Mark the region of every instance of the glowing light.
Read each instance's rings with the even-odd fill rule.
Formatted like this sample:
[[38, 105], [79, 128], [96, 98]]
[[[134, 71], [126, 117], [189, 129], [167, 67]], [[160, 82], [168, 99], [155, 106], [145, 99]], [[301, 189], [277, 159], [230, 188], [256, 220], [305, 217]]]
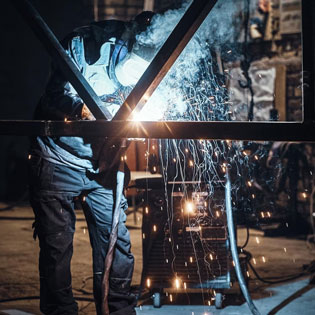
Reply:
[[209, 299], [208, 301], [208, 305], [210, 306], [211, 305], [211, 301]]
[[253, 262], [256, 266], [256, 260], [257, 259], [253, 258]]
[[157, 170], [156, 166], [154, 166], [153, 169], [154, 172], [158, 171]]
[[152, 145], [152, 149], [155, 150], [155, 145]]
[[305, 198], [306, 200], [307, 196], [307, 195], [304, 191], [302, 194], [303, 198]]
[[69, 121], [68, 120], [65, 116], [64, 121], [65, 122]]
[[191, 258], [189, 259], [191, 264], [193, 261], [193, 257], [189, 257]]
[[168, 259], [166, 259], [166, 263], [168, 263]]
[[190, 214], [194, 212], [194, 204], [191, 202], [186, 202], [185, 206], [187, 213], [191, 213]]
[[83, 228], [83, 234], [86, 234], [86, 230], [87, 229]]
[[209, 255], [211, 261], [212, 259], [213, 261], [213, 257], [212, 254]]
[[171, 293], [170, 295], [170, 302], [174, 301], [173, 300], [173, 297]]
[[271, 214], [268, 210], [267, 215], [270, 219], [271, 215]]
[[185, 281], [183, 284], [185, 291], [187, 289], [187, 285]]
[[149, 209], [146, 205], [145, 209], [145, 213], [148, 214], [149, 213]]
[[83, 202], [87, 201], [86, 200], [86, 196], [83, 196], [82, 199]]
[[148, 277], [146, 281], [147, 287], [150, 287], [151, 285], [151, 279], [149, 278]]
[[252, 183], [253, 182], [249, 181], [247, 182], [249, 187], [252, 187]]
[[250, 277], [249, 271], [246, 271], [247, 278], [248, 277]]
[[232, 263], [233, 267], [235, 267], [235, 263], [233, 259]]
[[254, 156], [255, 160], [258, 160], [260, 158], [256, 155]]
[[153, 225], [153, 231], [156, 232], [157, 230], [157, 226], [155, 225]]
[[176, 278], [174, 283], [177, 290], [178, 289], [180, 288], [180, 279]]
[[256, 196], [255, 195], [255, 194], [253, 194], [251, 195], [254, 200]]
[[267, 262], [266, 261], [265, 257], [263, 255], [262, 258], [263, 263]]
[[216, 217], [220, 217], [220, 213], [217, 209], [216, 213]]
[[185, 147], [185, 152], [188, 153], [190, 151], [186, 148]]
[[145, 233], [143, 233], [142, 236], [143, 239], [145, 239]]
[[265, 214], [264, 216], [264, 212], [261, 212], [261, 217], [264, 218]]
[[28, 160], [29, 160], [33, 157], [32, 156], [30, 153], [28, 156]]
[[285, 253], [287, 252], [287, 249], [285, 247], [283, 248]]
[[193, 167], [194, 165], [194, 163], [191, 159], [189, 162], [189, 166]]
[[256, 243], [259, 244], [260, 242], [259, 238], [257, 236], [256, 238]]
[[174, 157], [173, 160], [174, 164], [176, 161], [176, 159]]

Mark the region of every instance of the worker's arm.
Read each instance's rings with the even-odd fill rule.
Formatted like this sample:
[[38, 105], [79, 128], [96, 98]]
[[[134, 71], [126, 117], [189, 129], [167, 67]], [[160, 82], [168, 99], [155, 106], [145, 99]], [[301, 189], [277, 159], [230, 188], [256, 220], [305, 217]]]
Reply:
[[[57, 65], [53, 61], [51, 68], [51, 73], [45, 92], [40, 101], [40, 103], [36, 113], [37, 119], [54, 119], [58, 120], [67, 118], [68, 119], [82, 119], [81, 115], [83, 106], [84, 105], [82, 100], [69, 82], [64, 77]], [[69, 56], [82, 73], [83, 72], [84, 64], [84, 56], [82, 40], [81, 36], [76, 36], [73, 34], [65, 39], [62, 43]]]

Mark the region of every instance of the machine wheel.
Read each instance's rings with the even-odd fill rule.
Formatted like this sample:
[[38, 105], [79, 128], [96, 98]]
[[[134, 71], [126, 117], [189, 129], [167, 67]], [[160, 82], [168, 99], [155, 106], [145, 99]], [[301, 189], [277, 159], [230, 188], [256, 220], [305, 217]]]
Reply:
[[217, 291], [215, 298], [215, 305], [216, 309], [221, 309], [222, 307], [223, 297], [222, 293], [218, 292]]
[[155, 292], [152, 297], [153, 301], [153, 304], [154, 308], [160, 308], [161, 306], [161, 294], [159, 292]]

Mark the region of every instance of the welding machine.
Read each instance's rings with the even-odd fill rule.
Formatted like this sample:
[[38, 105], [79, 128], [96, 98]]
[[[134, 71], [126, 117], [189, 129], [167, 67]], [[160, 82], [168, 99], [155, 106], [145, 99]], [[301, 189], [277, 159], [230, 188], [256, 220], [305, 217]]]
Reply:
[[152, 294], [154, 307], [161, 307], [161, 294], [165, 293], [172, 301], [172, 294], [181, 293], [202, 293], [207, 296], [209, 305], [213, 299], [217, 308], [222, 308], [222, 295], [221, 290], [230, 288], [231, 280], [232, 259], [230, 255], [224, 201], [224, 185], [220, 182], [215, 183], [216, 188], [210, 199], [208, 190], [205, 183], [198, 183], [199, 190], [195, 191], [196, 182], [191, 181], [181, 182], [170, 181], [165, 183], [162, 178], [136, 179], [136, 187], [145, 190], [146, 199], [143, 208], [143, 222], [142, 226], [143, 248], [143, 258], [142, 287], [148, 288]]

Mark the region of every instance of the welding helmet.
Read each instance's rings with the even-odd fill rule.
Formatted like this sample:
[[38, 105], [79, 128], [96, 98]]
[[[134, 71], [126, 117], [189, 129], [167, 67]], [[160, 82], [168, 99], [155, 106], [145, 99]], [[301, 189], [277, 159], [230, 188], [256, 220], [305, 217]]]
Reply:
[[[115, 75], [120, 84], [124, 86], [135, 85], [138, 81], [149, 65], [153, 58], [157, 50], [155, 47], [142, 45], [136, 42], [135, 41], [132, 48], [124, 58], [116, 65], [115, 70]], [[137, 32], [141, 32], [145, 31], [150, 24], [154, 13], [150, 11], [144, 11], [135, 17], [134, 21], [137, 25]]]
[[152, 19], [155, 14], [154, 12], [150, 11], [143, 11], [134, 18], [134, 22], [136, 22], [138, 28], [138, 32], [142, 32], [146, 30], [146, 29], [151, 23]]

